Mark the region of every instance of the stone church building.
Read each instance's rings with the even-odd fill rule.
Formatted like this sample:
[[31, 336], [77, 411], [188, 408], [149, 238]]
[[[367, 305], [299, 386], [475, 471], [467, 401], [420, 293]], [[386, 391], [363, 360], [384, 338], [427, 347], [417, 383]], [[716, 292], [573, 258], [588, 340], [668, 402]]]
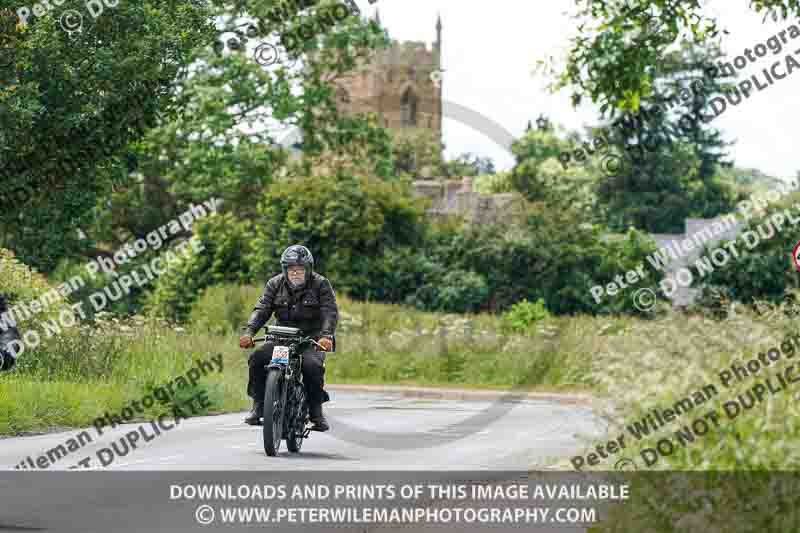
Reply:
[[[436, 40], [429, 46], [425, 42], [413, 41], [395, 42], [387, 49], [375, 51], [369, 62], [364, 62], [347, 76], [336, 81], [338, 105], [346, 113], [376, 113], [385, 128], [398, 133], [412, 133], [423, 128], [431, 131], [442, 146], [442, 21], [438, 16], [435, 27]], [[431, 202], [427, 213], [432, 217], [460, 216], [472, 223], [493, 222], [515, 197], [511, 194], [483, 195], [473, 192], [471, 177], [459, 180], [419, 179], [413, 183], [415, 193]], [[376, 12], [375, 20], [380, 25], [380, 14]]]
[[[344, 111], [352, 113], [375, 112], [383, 122], [384, 127], [395, 131], [422, 128], [432, 130], [440, 142], [442, 137], [442, 97], [441, 74], [442, 28], [441, 18], [437, 18], [436, 29], [436, 38], [431, 47], [420, 41], [398, 42], [394, 40], [389, 48], [376, 51], [369, 62], [365, 62], [355, 69], [348, 75], [336, 81], [338, 101]], [[375, 20], [380, 24], [380, 15], [376, 12]]]

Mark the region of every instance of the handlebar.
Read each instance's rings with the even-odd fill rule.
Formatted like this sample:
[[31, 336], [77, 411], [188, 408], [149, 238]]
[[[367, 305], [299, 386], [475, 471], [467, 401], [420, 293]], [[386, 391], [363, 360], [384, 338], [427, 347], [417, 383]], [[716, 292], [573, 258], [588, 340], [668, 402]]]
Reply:
[[[309, 342], [313, 343], [323, 351], [326, 351], [323, 346], [318, 343], [311, 337], [305, 337], [300, 339], [294, 343], [298, 345], [303, 344]], [[255, 342], [265, 342], [268, 340], [277, 339], [281, 339], [281, 337], [268, 335], [264, 335], [266, 336], [251, 339]]]

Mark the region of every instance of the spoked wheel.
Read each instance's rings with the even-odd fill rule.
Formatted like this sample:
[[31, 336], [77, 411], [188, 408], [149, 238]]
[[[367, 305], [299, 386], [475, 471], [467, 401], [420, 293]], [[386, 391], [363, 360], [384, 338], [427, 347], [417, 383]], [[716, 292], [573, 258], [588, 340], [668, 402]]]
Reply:
[[282, 381], [282, 372], [278, 370], [271, 370], [268, 374], [266, 383], [263, 419], [263, 432], [264, 448], [267, 455], [272, 457], [276, 455], [279, 449], [282, 438], [283, 430], [283, 421], [285, 413], [286, 398], [283, 390]]
[[289, 452], [296, 453], [300, 451], [304, 439], [305, 423], [307, 416], [307, 403], [305, 399], [305, 393], [302, 386], [297, 386], [293, 395], [292, 408], [292, 415], [290, 418], [290, 427], [288, 428], [287, 445]]

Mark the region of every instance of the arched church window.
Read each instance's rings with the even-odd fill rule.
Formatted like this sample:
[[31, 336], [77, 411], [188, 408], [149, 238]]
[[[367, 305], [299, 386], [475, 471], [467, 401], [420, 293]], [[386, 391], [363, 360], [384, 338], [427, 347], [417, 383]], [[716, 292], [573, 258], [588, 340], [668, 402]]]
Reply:
[[417, 98], [413, 91], [409, 88], [404, 92], [401, 100], [402, 122], [403, 127], [412, 127], [417, 125]]

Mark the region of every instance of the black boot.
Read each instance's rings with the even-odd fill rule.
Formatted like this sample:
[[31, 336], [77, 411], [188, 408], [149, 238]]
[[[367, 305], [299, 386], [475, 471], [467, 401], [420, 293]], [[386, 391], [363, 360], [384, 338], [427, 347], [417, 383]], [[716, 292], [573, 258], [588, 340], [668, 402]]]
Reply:
[[263, 417], [264, 406], [263, 402], [254, 400], [253, 406], [248, 416], [244, 420], [245, 423], [249, 425], [261, 425], [260, 419]]
[[329, 430], [329, 426], [323, 414], [322, 409], [322, 403], [315, 403], [310, 403], [310, 420], [314, 425], [311, 429], [314, 431], [318, 431], [323, 432]]

